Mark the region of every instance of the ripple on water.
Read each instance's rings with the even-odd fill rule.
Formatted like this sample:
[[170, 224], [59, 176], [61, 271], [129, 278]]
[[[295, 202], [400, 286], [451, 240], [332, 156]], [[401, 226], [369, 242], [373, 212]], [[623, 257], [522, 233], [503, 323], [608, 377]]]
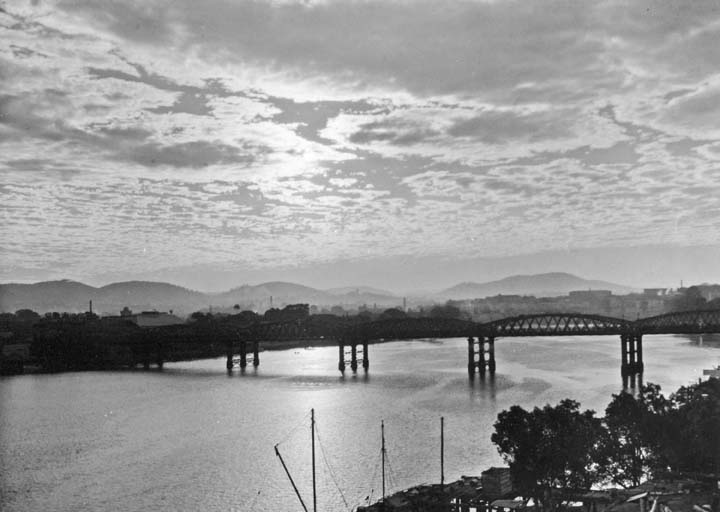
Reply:
[[[338, 483], [352, 506], [379, 489], [380, 420], [385, 420], [388, 451], [393, 470], [393, 489], [438, 480], [439, 416], [445, 416], [446, 479], [454, 479], [463, 474], [475, 474], [502, 461], [489, 440], [498, 412], [516, 403], [529, 408], [571, 397], [581, 402], [583, 408], [602, 410], [621, 386], [617, 337], [594, 338], [499, 339], [496, 343], [498, 371], [494, 378], [468, 380], [466, 367], [467, 343], [461, 339], [377, 344], [370, 347], [370, 372], [337, 372], [337, 347], [318, 347], [313, 350], [263, 351], [260, 367], [226, 373], [223, 358], [167, 365], [164, 371], [102, 372], [56, 375], [28, 375], [0, 380], [0, 494], [4, 511], [177, 510], [251, 510], [260, 512], [297, 509], [297, 500], [272, 448], [278, 443], [304, 498], [310, 496], [309, 410], [314, 407], [324, 456], [318, 456], [320, 510], [346, 509], [333, 481]], [[661, 384], [666, 393], [697, 378], [703, 368], [720, 356], [719, 346], [671, 336], [654, 336], [645, 339], [646, 379]], [[326, 458], [332, 467], [333, 477], [323, 462]]]

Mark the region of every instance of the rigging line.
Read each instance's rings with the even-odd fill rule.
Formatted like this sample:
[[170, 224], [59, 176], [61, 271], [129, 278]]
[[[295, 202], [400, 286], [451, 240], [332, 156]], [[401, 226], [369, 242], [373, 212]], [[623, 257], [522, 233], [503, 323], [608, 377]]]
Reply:
[[[375, 460], [375, 464], [369, 481], [369, 485], [366, 487], [370, 489], [370, 492], [366, 495], [365, 492], [361, 492], [355, 503], [352, 508], [354, 511], [360, 504], [365, 502], [369, 504], [372, 503], [372, 498], [374, 494], [374, 489], [375, 479], [377, 475], [380, 465], [381, 458], [381, 454], [382, 453], [378, 452], [378, 456]], [[362, 495], [365, 494], [365, 497]]]
[[397, 488], [397, 484], [396, 475], [389, 458], [388, 458], [386, 454], [386, 464], [388, 468], [387, 474], [387, 478], [391, 488]]
[[333, 470], [328, 461], [326, 454], [320, 435], [319, 430], [316, 423], [315, 430], [316, 435], [320, 449], [321, 455], [326, 465], [331, 478], [337, 489], [345, 505], [346, 509], [350, 509], [348, 503], [337, 481], [336, 475]]
[[374, 491], [374, 489], [376, 482], [376, 480], [380, 467], [382, 455], [380, 451], [378, 453], [373, 470], [373, 472], [370, 480], [370, 484], [369, 486], [371, 490], [371, 495]]

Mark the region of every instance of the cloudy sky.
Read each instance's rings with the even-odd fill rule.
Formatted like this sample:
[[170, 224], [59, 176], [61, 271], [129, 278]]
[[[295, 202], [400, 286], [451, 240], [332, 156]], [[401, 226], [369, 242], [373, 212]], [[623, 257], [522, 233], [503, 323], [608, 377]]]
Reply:
[[202, 290], [226, 289], [243, 283], [283, 278], [318, 286], [368, 284], [407, 289], [449, 285], [460, 279], [481, 281], [514, 273], [564, 270], [640, 286], [720, 280], [720, 4], [716, 1], [409, 1], [224, 1], [220, 0], [16, 1], [0, 2], [0, 282], [71, 278], [94, 284], [133, 278], [167, 280]]

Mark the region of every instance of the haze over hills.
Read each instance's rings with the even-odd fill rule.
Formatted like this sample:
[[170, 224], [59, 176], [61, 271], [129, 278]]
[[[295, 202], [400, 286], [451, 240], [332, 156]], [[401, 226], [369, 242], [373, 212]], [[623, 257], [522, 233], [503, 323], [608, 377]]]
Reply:
[[402, 305], [402, 298], [394, 295], [365, 291], [360, 287], [351, 288], [347, 291], [337, 290], [325, 291], [297, 284], [284, 282], [271, 282], [254, 285], [245, 285], [220, 293], [207, 293], [191, 290], [167, 283], [142, 281], [131, 281], [111, 284], [101, 287], [93, 287], [74, 281], [63, 280], [26, 284], [0, 284], [0, 311], [10, 312], [26, 308], [42, 313], [54, 311], [80, 312], [89, 310], [89, 301], [93, 301], [93, 310], [98, 313], [117, 314], [126, 306], [135, 311], [156, 309], [162, 311], [172, 310], [178, 314], [188, 314], [197, 310], [218, 309], [231, 309], [236, 303], [242, 309], [252, 309], [260, 311], [293, 303], [307, 303], [322, 306], [343, 305], [356, 306], [363, 304], [391, 307]]
[[566, 295], [569, 291], [590, 289], [599, 290], [609, 290], [616, 294], [627, 294], [637, 290], [626, 286], [608, 282], [595, 280], [587, 280], [571, 274], [559, 272], [539, 274], [511, 276], [500, 280], [483, 283], [465, 282], [439, 292], [436, 296], [451, 299], [464, 299], [485, 297], [501, 294], [533, 295], [537, 297]]
[[[403, 297], [384, 290], [360, 286], [323, 290], [288, 282], [269, 282], [256, 285], [245, 285], [220, 293], [205, 293], [162, 282], [134, 281], [114, 283], [101, 287], [93, 287], [75, 281], [63, 280], [26, 284], [0, 284], [0, 311], [6, 312], [26, 308], [42, 313], [50, 311], [86, 312], [92, 299], [95, 313], [118, 314], [125, 305], [135, 311], [153, 309], [162, 311], [173, 310], [180, 315], [210, 308], [230, 310], [236, 303], [243, 309], [253, 309], [259, 311], [294, 303], [307, 303], [321, 306], [343, 305], [353, 307], [364, 305], [382, 307], [395, 307], [403, 305]], [[414, 303], [442, 302], [448, 299], [480, 298], [501, 294], [548, 296], [565, 295], [572, 290], [605, 289], [619, 295], [637, 291], [625, 286], [602, 281], [588, 280], [566, 273], [549, 273], [533, 275], [520, 275], [485, 283], [462, 283], [437, 293], [412, 298]]]

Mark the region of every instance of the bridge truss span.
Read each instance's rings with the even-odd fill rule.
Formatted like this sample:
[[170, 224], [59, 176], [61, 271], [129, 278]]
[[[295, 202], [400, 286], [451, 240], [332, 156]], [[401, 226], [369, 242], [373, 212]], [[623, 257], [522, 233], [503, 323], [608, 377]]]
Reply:
[[633, 323], [622, 319], [597, 315], [574, 313], [557, 314], [522, 315], [498, 320], [480, 325], [484, 335], [494, 337], [549, 336], [580, 335], [610, 335], [631, 332], [633, 328]]
[[[292, 320], [238, 324], [232, 318], [143, 330], [135, 327], [122, 344], [130, 364], [141, 362], [146, 366], [155, 361], [160, 366], [166, 361], [177, 361], [205, 357], [216, 357], [224, 352], [227, 357], [227, 368], [231, 371], [238, 361], [241, 369], [250, 364], [258, 367], [262, 342], [265, 348], [289, 346], [287, 342], [315, 343], [338, 346], [338, 368], [344, 372], [347, 363], [354, 372], [361, 365], [366, 371], [369, 366], [368, 344], [376, 341], [453, 338], [466, 338], [468, 343], [468, 371], [493, 374], [495, 370], [495, 344], [497, 339], [507, 337], [584, 336], [617, 335], [620, 339], [621, 371], [623, 378], [643, 373], [643, 336], [659, 334], [689, 334], [720, 333], [720, 309], [676, 312], [634, 320], [582, 313], [550, 313], [514, 316], [485, 323], [480, 323], [453, 318], [411, 317], [389, 318], [371, 321], [360, 316], [354, 318], [318, 315]], [[50, 336], [42, 331], [37, 336]]]
[[633, 324], [635, 331], [642, 334], [692, 334], [715, 333], [720, 332], [720, 309], [712, 310], [697, 310], [667, 313], [665, 314], [636, 320]]
[[365, 340], [400, 340], [424, 338], [445, 338], [466, 337], [478, 329], [478, 324], [465, 320], [445, 318], [416, 318], [409, 317], [405, 318], [381, 320], [359, 324], [346, 330], [346, 337], [358, 337]]

